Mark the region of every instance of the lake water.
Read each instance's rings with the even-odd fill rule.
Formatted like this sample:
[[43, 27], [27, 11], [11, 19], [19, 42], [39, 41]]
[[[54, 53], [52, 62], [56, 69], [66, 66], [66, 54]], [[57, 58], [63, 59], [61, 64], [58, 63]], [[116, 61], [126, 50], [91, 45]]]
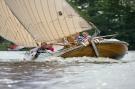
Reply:
[[44, 62], [38, 63], [40, 62], [34, 63], [23, 62], [21, 63], [0, 63], [0, 89], [135, 89], [135, 53], [134, 51], [130, 51], [123, 59], [119, 60], [119, 61], [106, 58], [90, 58], [86, 57], [78, 58], [69, 58], [67, 59], [58, 58], [47, 59], [49, 60]]

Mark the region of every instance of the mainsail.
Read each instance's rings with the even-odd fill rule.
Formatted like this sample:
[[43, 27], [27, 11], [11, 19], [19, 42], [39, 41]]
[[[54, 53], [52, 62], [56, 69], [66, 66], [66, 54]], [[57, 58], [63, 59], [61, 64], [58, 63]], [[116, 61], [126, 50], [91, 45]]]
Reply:
[[[0, 8], [1, 6], [0, 12], [2, 12], [2, 17], [0, 17], [1, 21], [3, 21], [0, 26], [1, 27], [0, 30], [1, 30], [0, 35], [16, 43], [26, 46], [33, 46], [37, 43], [44, 42], [52, 42], [65, 37], [75, 34], [78, 32], [81, 32], [86, 30], [91, 29], [91, 27], [83, 18], [78, 15], [75, 11], [66, 1], [67, 0], [0, 0]], [[28, 37], [26, 36], [29, 36], [29, 39], [24, 39]], [[31, 45], [23, 45], [27, 43]], [[6, 31], [10, 32], [8, 33], [4, 32]], [[18, 39], [17, 39], [16, 35], [17, 36], [18, 34]], [[17, 40], [21, 41], [19, 42], [15, 40]], [[6, 24], [6, 25], [3, 24], [7, 23]], [[14, 39], [15, 37], [16, 37], [16, 39]], [[12, 38], [9, 37], [11, 36]], [[12, 29], [11, 27], [12, 25]]]
[[30, 35], [19, 22], [14, 16], [6, 5], [4, 0], [0, 0], [0, 36], [2, 36], [2, 37], [15, 43], [18, 45], [21, 45], [27, 47], [32, 47], [36, 46], [35, 42], [36, 43], [32, 37]]

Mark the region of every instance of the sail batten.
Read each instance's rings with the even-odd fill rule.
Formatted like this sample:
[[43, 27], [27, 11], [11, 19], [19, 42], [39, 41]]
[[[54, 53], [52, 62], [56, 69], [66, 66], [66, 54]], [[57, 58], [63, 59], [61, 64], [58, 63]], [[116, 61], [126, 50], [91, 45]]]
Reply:
[[[75, 10], [65, 1], [67, 0], [0, 0], [1, 1], [0, 4], [4, 6], [5, 7], [0, 6], [0, 12], [4, 13], [2, 15], [2, 17], [0, 14], [0, 18], [2, 21], [0, 24], [0, 31], [1, 29], [0, 35], [11, 41], [12, 41], [17, 44], [23, 45], [28, 47], [32, 46], [36, 46], [36, 43], [47, 42], [51, 42], [56, 41], [60, 39], [65, 37], [70, 36], [77, 33], [77, 32], [81, 32], [91, 28], [91, 27], [83, 18], [79, 16]], [[7, 23], [6, 21], [7, 18]]]

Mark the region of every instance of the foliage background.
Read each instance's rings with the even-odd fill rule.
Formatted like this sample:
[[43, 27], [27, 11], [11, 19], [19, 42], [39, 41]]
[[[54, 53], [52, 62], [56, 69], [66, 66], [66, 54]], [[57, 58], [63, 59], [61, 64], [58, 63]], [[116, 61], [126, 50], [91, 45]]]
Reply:
[[101, 30], [101, 34], [99, 35], [104, 35], [117, 33], [120, 34], [116, 37], [119, 39], [128, 42], [130, 44], [129, 47], [130, 50], [134, 50], [135, 48], [135, 15], [135, 0], [66, 0], [77, 10], [79, 14], [89, 22], [92, 22]]

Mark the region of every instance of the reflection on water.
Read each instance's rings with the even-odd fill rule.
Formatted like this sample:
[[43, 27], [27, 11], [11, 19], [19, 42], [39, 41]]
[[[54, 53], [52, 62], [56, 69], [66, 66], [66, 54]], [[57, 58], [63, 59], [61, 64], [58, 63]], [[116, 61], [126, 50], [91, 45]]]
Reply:
[[18, 63], [0, 63], [0, 89], [78, 89], [127, 89], [134, 89], [135, 77], [135, 52], [129, 52], [122, 60], [118, 61], [109, 59], [102, 58], [96, 59], [98, 58], [85, 58], [87, 57], [79, 58], [70, 58], [66, 59], [56, 58], [56, 61], [54, 57], [53, 60], [39, 63], [30, 63], [26, 62]]

